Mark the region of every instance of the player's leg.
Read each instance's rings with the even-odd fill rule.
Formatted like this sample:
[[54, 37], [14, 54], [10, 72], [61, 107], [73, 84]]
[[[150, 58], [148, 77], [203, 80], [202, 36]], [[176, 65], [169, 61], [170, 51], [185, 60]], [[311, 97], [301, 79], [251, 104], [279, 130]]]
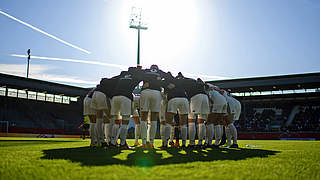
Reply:
[[120, 134], [120, 147], [123, 148], [128, 148], [128, 146], [126, 140], [128, 128], [129, 120], [129, 115], [123, 115], [122, 118], [122, 124]]
[[102, 129], [103, 121], [103, 110], [96, 110], [96, 117], [97, 115], [96, 124], [96, 128], [97, 140], [98, 146], [101, 146], [103, 142], [103, 127]]
[[209, 112], [209, 103], [208, 96], [204, 94], [199, 94], [198, 100], [200, 101], [200, 109], [196, 109], [195, 113], [196, 112], [200, 114], [198, 120], [198, 130], [199, 128], [198, 135], [199, 140], [197, 145], [202, 146], [202, 142], [205, 136], [206, 132], [205, 124], [204, 123], [207, 119]]
[[182, 148], [185, 148], [186, 146], [187, 135], [188, 133], [187, 126], [188, 118], [189, 106], [189, 102], [187, 98], [180, 98], [180, 102], [178, 107], [179, 117], [179, 122], [181, 134], [182, 144]]
[[159, 113], [161, 109], [161, 101], [162, 99], [161, 92], [156, 90], [152, 90], [151, 92], [150, 105], [151, 119], [150, 117], [151, 122], [150, 133], [150, 148], [154, 149], [154, 146], [153, 146], [156, 133], [157, 127], [157, 122], [159, 115]]
[[96, 134], [95, 126], [96, 124], [96, 115], [89, 115], [90, 121], [90, 126], [89, 131], [91, 139], [91, 146], [93, 146], [97, 143]]
[[148, 117], [148, 112], [142, 112], [141, 110], [140, 115], [141, 118], [140, 127], [142, 143], [142, 147], [146, 148], [144, 147], [146, 147], [147, 137], [147, 131], [148, 127], [147, 129], [148, 125], [147, 123]]
[[201, 106], [200, 105], [196, 97], [195, 96], [190, 99], [189, 109], [188, 118], [188, 125], [189, 143], [189, 147], [194, 147], [195, 145], [195, 136], [196, 132], [195, 121], [197, 117], [197, 114], [195, 113], [197, 106]]
[[135, 139], [134, 146], [138, 146], [140, 145], [138, 141], [140, 136], [140, 123], [139, 116], [137, 116], [137, 111], [132, 117], [133, 120], [135, 124]]
[[102, 146], [101, 145], [104, 140], [103, 123], [104, 122], [103, 117], [104, 111], [108, 109], [107, 98], [104, 93], [97, 91], [95, 91], [93, 95], [92, 100], [91, 106], [96, 110], [96, 126], [97, 142], [98, 146]]
[[227, 138], [226, 135], [226, 128], [225, 121], [222, 125], [222, 135], [221, 140], [219, 144], [219, 146], [225, 145], [226, 143]]
[[188, 132], [187, 128], [188, 114], [182, 114], [181, 113], [179, 122], [180, 126], [181, 136], [182, 142], [182, 146], [183, 148], [186, 147], [187, 136]]
[[237, 148], [238, 148], [237, 137], [237, 130], [235, 126], [234, 127], [234, 123], [229, 124], [228, 126], [230, 129], [233, 139], [233, 143], [231, 147], [233, 146]]
[[233, 123], [232, 118], [233, 120], [233, 114], [232, 117], [229, 118], [228, 121], [229, 119], [227, 126], [228, 130], [229, 128], [229, 133], [230, 143], [231, 145], [231, 139], [233, 139], [233, 144], [229, 147], [234, 148], [238, 148], [237, 139], [237, 132], [236, 128]]
[[231, 130], [228, 125], [231, 123], [229, 119], [230, 119], [230, 115], [225, 115], [223, 118], [224, 120], [225, 125], [226, 123], [225, 128], [226, 138], [226, 142], [227, 146], [230, 146], [232, 143], [232, 135]]
[[112, 127], [112, 135], [111, 146], [113, 147], [117, 146], [117, 141], [119, 136], [120, 130], [120, 123], [121, 123], [119, 118], [120, 116], [121, 104], [121, 100], [122, 102], [121, 96], [114, 96], [111, 101], [111, 113], [110, 113], [114, 121], [114, 123]]
[[189, 113], [188, 116], [188, 126], [189, 130], [188, 128], [189, 140], [189, 147], [194, 147], [195, 145], [195, 138], [196, 130], [195, 123], [196, 115], [192, 114], [194, 113]]
[[166, 129], [166, 124], [165, 120], [160, 120], [160, 133], [162, 144], [160, 148], [165, 149], [167, 146], [167, 142], [166, 131], [165, 133]]
[[147, 138], [147, 123], [149, 110], [150, 96], [151, 98], [150, 91], [148, 89], [147, 90], [143, 90], [141, 93], [140, 100], [140, 119], [141, 117], [140, 125], [141, 135], [142, 143], [142, 147], [145, 148], [146, 148]]
[[202, 114], [201, 114], [198, 119], [197, 121], [198, 123], [198, 146], [202, 146], [202, 143], [205, 136], [206, 132], [205, 124], [204, 123], [206, 119], [206, 115]]
[[104, 133], [106, 145], [105, 143], [106, 147], [109, 143], [110, 145], [110, 139], [111, 135], [110, 132], [111, 134], [111, 129], [113, 125], [111, 122], [111, 116], [109, 115], [105, 115], [104, 118]]
[[216, 146], [220, 146], [219, 145], [222, 135], [222, 130], [220, 126], [221, 122], [222, 115], [221, 115], [217, 113], [213, 113], [214, 115], [214, 122], [213, 120], [214, 127], [215, 141], [214, 145]]
[[212, 144], [212, 142], [214, 134], [214, 127], [213, 122], [214, 120], [211, 112], [208, 116], [208, 118], [206, 122], [207, 122], [206, 125], [206, 144], [209, 148]]
[[120, 134], [120, 147], [125, 148], [129, 148], [126, 141], [128, 128], [129, 120], [129, 118], [131, 114], [131, 103], [132, 105], [131, 99], [128, 98], [124, 96], [122, 96], [121, 99], [121, 108], [122, 124]]
[[95, 110], [91, 107], [92, 99], [87, 96], [86, 97], [84, 100], [84, 115], [88, 115], [88, 116], [90, 120], [89, 133], [91, 141], [90, 146], [94, 146], [97, 142], [95, 130], [96, 120]]
[[153, 150], [154, 146], [153, 146], [156, 133], [157, 127], [157, 121], [159, 114], [159, 112], [151, 112], [151, 117], [150, 132], [150, 142], [149, 140], [150, 144], [150, 148], [152, 148]]
[[[166, 115], [166, 119], [165, 117], [166, 121], [165, 122], [166, 132], [167, 130], [170, 134], [170, 145], [173, 145], [173, 140], [174, 134], [172, 134], [172, 132], [174, 133], [174, 120], [173, 122], [174, 113], [170, 112], [167, 112]], [[162, 144], [165, 146], [169, 145], [168, 144], [168, 137], [166, 137], [165, 142]], [[168, 134], [167, 132], [165, 133]]]
[[166, 131], [168, 130], [166, 120], [166, 114], [167, 106], [166, 97], [163, 93], [162, 95], [161, 106], [161, 110], [159, 114], [160, 124], [160, 133], [162, 144], [160, 148], [162, 149], [166, 149], [167, 147], [168, 140], [169, 136], [167, 136], [167, 132]]
[[169, 145], [173, 146], [174, 144], [173, 139], [174, 141], [175, 130], [174, 125], [168, 125], [167, 127], [169, 130]]

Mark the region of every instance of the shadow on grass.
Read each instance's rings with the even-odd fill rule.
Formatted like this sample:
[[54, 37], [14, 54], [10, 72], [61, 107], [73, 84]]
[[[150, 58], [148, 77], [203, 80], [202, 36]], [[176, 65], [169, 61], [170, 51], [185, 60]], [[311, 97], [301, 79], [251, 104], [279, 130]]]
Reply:
[[[167, 150], [163, 151], [157, 150], [149, 150], [149, 151], [138, 148], [130, 150], [124, 150], [126, 151], [130, 151], [125, 160], [121, 160], [114, 157], [125, 151], [120, 149], [108, 149], [98, 148], [80, 147], [78, 148], [68, 148], [58, 149], [44, 150], [44, 155], [41, 159], [62, 159], [69, 160], [73, 162], [80, 162], [84, 166], [91, 166], [114, 165], [114, 164], [131, 166], [148, 167], [152, 167], [157, 165], [178, 164], [192, 162], [203, 162], [221, 160], [243, 160], [248, 158], [252, 158], [256, 157], [265, 158], [271, 155], [274, 155], [280, 151], [274, 151], [258, 149], [249, 149], [243, 148], [235, 149], [219, 148], [215, 149], [197, 150], [182, 150], [175, 148], [171, 148]], [[167, 157], [163, 157], [162, 153], [167, 152], [172, 156]]]
[[30, 145], [47, 144], [57, 143], [74, 142], [80, 142], [78, 141], [69, 141], [71, 140], [67, 141], [61, 140], [60, 141], [54, 140], [48, 140], [41, 139], [37, 140], [0, 140], [0, 145], [1, 147], [18, 146]]

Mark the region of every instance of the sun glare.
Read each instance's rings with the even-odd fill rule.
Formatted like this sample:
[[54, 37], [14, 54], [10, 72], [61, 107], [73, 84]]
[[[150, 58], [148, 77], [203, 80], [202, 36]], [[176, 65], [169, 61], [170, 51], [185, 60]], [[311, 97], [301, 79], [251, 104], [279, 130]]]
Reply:
[[[148, 66], [156, 62], [160, 65], [169, 65], [177, 56], [189, 51], [193, 41], [196, 36], [197, 20], [197, 11], [195, 4], [196, 0], [133, 0], [128, 4], [129, 8], [134, 7], [142, 8], [142, 12], [145, 20], [148, 26], [148, 30], [142, 32], [141, 37], [141, 46], [142, 66]], [[127, 19], [129, 19], [128, 15]]]

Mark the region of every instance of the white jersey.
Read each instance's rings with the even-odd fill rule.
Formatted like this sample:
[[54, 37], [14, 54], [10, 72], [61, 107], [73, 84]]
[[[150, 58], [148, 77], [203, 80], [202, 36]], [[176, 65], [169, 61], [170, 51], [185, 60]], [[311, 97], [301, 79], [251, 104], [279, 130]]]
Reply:
[[227, 113], [227, 102], [226, 98], [217, 91], [215, 90], [210, 90], [208, 94], [211, 101], [210, 102], [210, 107], [212, 107], [210, 111], [212, 113]]
[[83, 115], [95, 115], [95, 113], [96, 113], [94, 109], [92, 108], [91, 107], [92, 97], [91, 99], [88, 95], [84, 98], [83, 105]]
[[225, 92], [224, 91], [224, 95], [227, 101], [231, 112], [229, 113], [234, 114], [234, 116], [233, 120], [239, 120], [239, 119], [241, 112], [241, 103], [236, 99], [231, 96], [230, 96]]

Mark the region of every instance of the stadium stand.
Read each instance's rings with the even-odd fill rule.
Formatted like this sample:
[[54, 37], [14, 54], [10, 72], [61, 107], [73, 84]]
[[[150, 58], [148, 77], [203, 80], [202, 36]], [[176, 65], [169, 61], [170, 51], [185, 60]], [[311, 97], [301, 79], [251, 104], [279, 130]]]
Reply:
[[241, 102], [242, 106], [242, 112], [239, 121], [235, 122], [235, 124], [238, 129], [240, 139], [278, 139], [285, 134], [285, 137], [309, 137], [320, 138], [319, 134], [320, 116], [320, 73], [309, 73], [305, 74], [301, 74], [277, 76], [237, 79], [231, 80], [210, 81], [208, 82], [226, 90]]
[[[309, 73], [303, 74], [236, 79], [215, 81], [207, 81], [226, 90], [241, 102], [242, 106], [242, 112], [239, 120], [235, 124], [239, 132], [239, 139], [278, 139], [291, 137], [292, 138], [315, 138], [320, 139], [320, 73]], [[71, 86], [33, 79], [9, 75], [0, 73], [0, 121], [9, 122], [9, 133], [55, 134], [71, 134], [80, 135], [81, 131], [77, 127], [83, 119], [82, 114], [82, 102], [85, 95], [89, 90], [85, 88]], [[133, 136], [133, 129], [131, 125], [129, 136]], [[4, 128], [1, 124], [1, 130], [3, 136]]]
[[82, 100], [88, 89], [65, 85], [27, 78], [14, 76], [5, 74], [0, 74], [0, 121], [8, 121], [10, 125], [8, 129], [9, 133], [20, 133], [43, 134], [79, 134], [82, 132], [78, 129], [78, 125], [83, 121], [82, 110]]

